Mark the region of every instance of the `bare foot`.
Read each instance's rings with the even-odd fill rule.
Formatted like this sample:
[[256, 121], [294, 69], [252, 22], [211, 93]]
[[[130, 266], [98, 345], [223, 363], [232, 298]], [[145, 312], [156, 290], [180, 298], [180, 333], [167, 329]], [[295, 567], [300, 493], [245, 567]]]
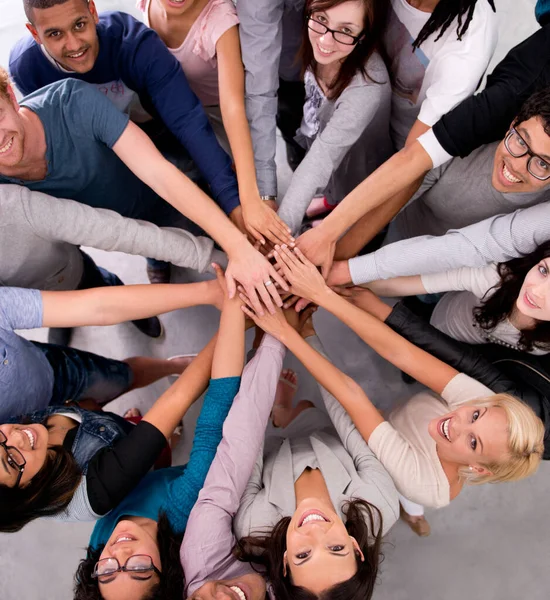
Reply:
[[124, 413], [123, 417], [126, 419], [133, 418], [142, 417], [142, 413], [141, 412], [138, 408], [134, 407], [129, 409]]
[[285, 427], [289, 422], [290, 414], [292, 411], [292, 402], [296, 392], [298, 383], [298, 379], [296, 373], [291, 369], [284, 369], [281, 374], [277, 388], [271, 418], [274, 427]]

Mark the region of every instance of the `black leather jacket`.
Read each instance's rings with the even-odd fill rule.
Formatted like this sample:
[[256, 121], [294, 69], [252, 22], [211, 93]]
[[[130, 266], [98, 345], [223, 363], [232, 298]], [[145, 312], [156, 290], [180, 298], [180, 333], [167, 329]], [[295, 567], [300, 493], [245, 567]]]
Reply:
[[388, 326], [408, 340], [463, 373], [475, 379], [497, 393], [508, 393], [522, 400], [529, 405], [542, 420], [545, 426], [544, 451], [543, 459], [550, 460], [550, 356], [538, 357], [493, 344], [473, 346], [457, 341], [436, 329], [408, 308], [400, 301], [386, 320]]

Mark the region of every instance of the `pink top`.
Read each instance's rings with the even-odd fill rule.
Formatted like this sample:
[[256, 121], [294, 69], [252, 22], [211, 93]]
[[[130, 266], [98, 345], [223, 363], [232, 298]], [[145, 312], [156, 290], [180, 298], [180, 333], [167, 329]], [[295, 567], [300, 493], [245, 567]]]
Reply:
[[[232, 0], [210, 0], [193, 24], [186, 38], [178, 48], [168, 48], [180, 63], [192, 89], [205, 107], [219, 105], [219, 93], [216, 45], [219, 39], [225, 32], [239, 23], [235, 7]], [[144, 21], [149, 27], [149, 7], [151, 0], [137, 0], [137, 8], [144, 13]]]
[[223, 427], [223, 436], [197, 501], [190, 514], [180, 553], [180, 558], [187, 584], [186, 598], [190, 596], [207, 581], [230, 579], [255, 572], [250, 564], [238, 561], [231, 553], [236, 541], [232, 525], [233, 518], [239, 508], [240, 502], [263, 446], [265, 432], [273, 404], [286, 350], [280, 342], [266, 333], [254, 357], [244, 369], [239, 392], [235, 398]]

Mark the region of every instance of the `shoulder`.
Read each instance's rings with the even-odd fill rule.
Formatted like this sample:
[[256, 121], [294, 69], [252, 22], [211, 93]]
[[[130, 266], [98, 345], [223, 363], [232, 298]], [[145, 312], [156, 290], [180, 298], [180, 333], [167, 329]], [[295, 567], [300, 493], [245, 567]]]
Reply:
[[152, 39], [158, 39], [157, 34], [143, 23], [127, 13], [117, 11], [101, 12], [99, 24], [97, 25], [98, 35], [100, 39], [101, 47], [106, 43], [112, 46], [119, 51], [124, 51], [136, 47], [145, 40]]
[[41, 54], [40, 48], [36, 43], [31, 35], [29, 34], [17, 40], [10, 52], [9, 61], [10, 72], [14, 67], [17, 68], [23, 65], [29, 64], [30, 61], [36, 60], [37, 54]]

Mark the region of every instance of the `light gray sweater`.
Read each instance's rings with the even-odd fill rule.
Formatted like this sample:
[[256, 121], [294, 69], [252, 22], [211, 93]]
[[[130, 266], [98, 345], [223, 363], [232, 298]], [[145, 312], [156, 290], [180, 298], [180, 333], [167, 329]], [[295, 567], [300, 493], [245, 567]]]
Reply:
[[280, 207], [278, 214], [296, 234], [308, 206], [318, 189], [323, 190], [332, 203], [338, 203], [393, 153], [389, 130], [391, 99], [391, 87], [388, 72], [380, 56], [373, 53], [367, 64], [367, 72], [373, 80], [365, 79], [361, 72], [356, 75], [337, 100], [324, 99], [318, 110], [319, 130], [315, 137], [309, 138], [299, 134], [296, 139], [307, 148], [307, 154], [295, 172]]
[[111, 210], [94, 208], [72, 200], [60, 199], [16, 185], [0, 185], [0, 285], [51, 290], [71, 290], [77, 288], [83, 273], [83, 258], [78, 246], [82, 245], [110, 251], [116, 251], [168, 261], [177, 266], [192, 268], [201, 272], [206, 271], [212, 261], [225, 260], [225, 254], [214, 250], [212, 239], [204, 237], [196, 237], [184, 230], [175, 228], [160, 228], [148, 222], [126, 218]]

